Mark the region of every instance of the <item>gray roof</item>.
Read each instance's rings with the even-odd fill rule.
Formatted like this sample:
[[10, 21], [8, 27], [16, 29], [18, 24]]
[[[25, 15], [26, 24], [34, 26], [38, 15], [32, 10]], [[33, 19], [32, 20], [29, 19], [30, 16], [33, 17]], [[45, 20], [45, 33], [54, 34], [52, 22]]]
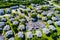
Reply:
[[44, 11], [43, 10], [42, 15], [47, 15], [47, 13], [48, 12]]
[[47, 22], [48, 24], [52, 24], [53, 23], [52, 20], [48, 20]]
[[55, 24], [59, 26], [60, 26], [60, 21], [56, 21]]
[[4, 9], [0, 9], [0, 15], [3, 15], [4, 13]]
[[0, 27], [4, 26], [6, 24], [4, 22], [0, 22]]
[[18, 32], [18, 36], [19, 38], [23, 38], [24, 37], [24, 33], [22, 32]]
[[10, 8], [15, 9], [19, 8], [17, 7], [19, 6], [13, 6]]
[[30, 31], [26, 33], [26, 37], [28, 38], [32, 38], [33, 36], [32, 32]]
[[0, 9], [0, 13], [5, 11], [4, 10], [4, 9]]
[[57, 19], [58, 21], [57, 17], [52, 17], [52, 20], [56, 21]]
[[18, 29], [23, 30], [25, 29], [25, 26], [24, 25], [20, 25], [19, 24]]
[[4, 26], [4, 29], [2, 29], [6, 31], [10, 30], [10, 26], [8, 25]]
[[6, 12], [8, 13], [11, 12], [10, 8], [6, 8]]
[[41, 29], [43, 30], [43, 33], [48, 34], [50, 33], [49, 29], [45, 28]]
[[6, 32], [5, 36], [8, 38], [12, 37], [13, 35], [13, 34], [12, 30], [10, 30]]
[[19, 22], [17, 21], [13, 21], [13, 25], [18, 25]]
[[8, 20], [5, 18], [1, 18], [2, 23], [3, 22], [6, 22]]

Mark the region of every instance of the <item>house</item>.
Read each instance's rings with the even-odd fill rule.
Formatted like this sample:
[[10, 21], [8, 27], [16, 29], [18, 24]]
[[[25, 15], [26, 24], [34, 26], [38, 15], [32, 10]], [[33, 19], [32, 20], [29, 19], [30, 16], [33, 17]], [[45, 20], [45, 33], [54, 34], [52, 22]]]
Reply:
[[1, 27], [5, 25], [5, 22], [0, 22], [0, 27]]
[[47, 21], [47, 17], [42, 17], [43, 22], [44, 21]]
[[13, 22], [14, 20], [14, 18], [10, 18], [10, 22]]
[[47, 14], [46, 10], [45, 12], [44, 10], [42, 13], [43, 16], [46, 16]]
[[27, 8], [25, 7], [27, 6], [21, 5], [18, 7], [25, 9]]
[[13, 25], [18, 25], [20, 23], [17, 21], [13, 21]]
[[58, 20], [57, 17], [52, 17], [53, 22], [54, 21], [57, 21]]
[[13, 34], [12, 30], [10, 30], [5, 33], [6, 38], [10, 38], [14, 36], [14, 32]]
[[1, 18], [2, 23], [3, 22], [6, 22], [8, 20], [5, 18]]
[[28, 38], [32, 38], [33, 36], [32, 32], [30, 31], [26, 33], [26, 37]]
[[22, 32], [18, 32], [17, 36], [18, 34], [18, 38], [23, 38], [24, 37], [24, 33]]
[[36, 33], [35, 33], [37, 37], [42, 37], [42, 34], [40, 30], [36, 30]]
[[56, 21], [55, 24], [58, 26], [60, 26], [60, 21]]
[[20, 25], [19, 24], [18, 29], [22, 31], [23, 29], [24, 31], [25, 27], [24, 25]]
[[52, 20], [48, 20], [47, 23], [49, 24], [53, 24]]
[[57, 30], [56, 29], [53, 25], [49, 25], [49, 29], [53, 31]]
[[50, 33], [49, 29], [45, 28], [42, 29], [43, 33], [48, 34]]
[[0, 15], [4, 15], [4, 9], [0, 9]]
[[8, 14], [12, 13], [11, 12], [10, 8], [6, 8], [6, 13]]
[[4, 26], [3, 30], [6, 31], [10, 30], [10, 26], [9, 25], [5, 25], [7, 26]]

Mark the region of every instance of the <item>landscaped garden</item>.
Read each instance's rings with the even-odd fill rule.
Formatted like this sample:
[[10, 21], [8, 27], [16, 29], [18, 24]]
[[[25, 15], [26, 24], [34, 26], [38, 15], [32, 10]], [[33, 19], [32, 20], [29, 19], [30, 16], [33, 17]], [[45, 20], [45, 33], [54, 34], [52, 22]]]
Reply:
[[24, 1], [18, 0], [20, 1], [6, 1], [4, 2], [0, 1], [0, 5], [1, 3], [0, 8], [0, 40], [60, 40], [60, 8], [50, 3], [52, 1], [46, 1], [48, 0], [45, 1], [39, 0], [35, 1], [35, 0], [30, 1], [32, 0], [28, 1], [29, 0]]

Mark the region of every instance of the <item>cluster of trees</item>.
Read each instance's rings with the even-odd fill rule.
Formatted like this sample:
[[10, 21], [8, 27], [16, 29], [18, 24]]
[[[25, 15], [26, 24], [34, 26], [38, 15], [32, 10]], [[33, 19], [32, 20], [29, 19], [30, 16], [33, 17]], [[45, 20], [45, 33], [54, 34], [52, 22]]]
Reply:
[[43, 4], [43, 1], [45, 0], [0, 0], [0, 8], [10, 7], [11, 6], [23, 4], [24, 5], [28, 5], [32, 3], [37, 4]]
[[24, 2], [27, 3], [25, 2], [32, 3], [38, 3], [43, 4], [43, 1], [45, 0], [0, 0], [0, 2], [14, 2], [12, 3], [17, 2], [21, 3], [19, 2], [24, 3]]

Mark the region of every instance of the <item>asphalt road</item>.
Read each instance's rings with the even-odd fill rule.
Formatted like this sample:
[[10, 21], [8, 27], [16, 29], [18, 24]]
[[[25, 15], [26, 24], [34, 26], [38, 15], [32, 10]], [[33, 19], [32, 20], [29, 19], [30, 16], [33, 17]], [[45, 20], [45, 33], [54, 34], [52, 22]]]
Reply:
[[5, 40], [3, 36], [2, 35], [1, 33], [0, 35], [0, 40]]

